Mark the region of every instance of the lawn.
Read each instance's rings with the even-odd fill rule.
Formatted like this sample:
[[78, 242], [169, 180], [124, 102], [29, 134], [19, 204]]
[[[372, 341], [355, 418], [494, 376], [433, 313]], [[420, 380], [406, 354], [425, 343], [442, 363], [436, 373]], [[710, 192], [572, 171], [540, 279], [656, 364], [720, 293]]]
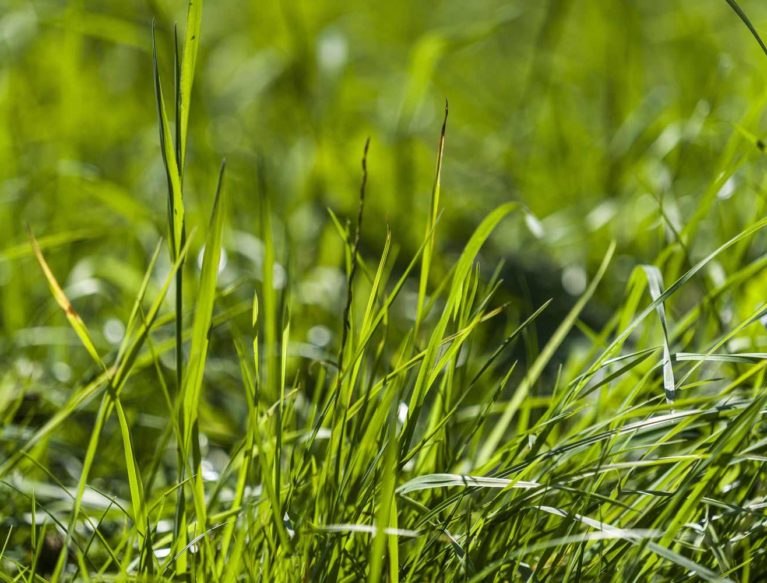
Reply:
[[751, 0], [646, 1], [396, 0], [385, 2], [183, 0], [0, 0], [0, 573], [0, 581], [762, 581], [767, 570], [767, 196], [767, 117], [767, 5]]

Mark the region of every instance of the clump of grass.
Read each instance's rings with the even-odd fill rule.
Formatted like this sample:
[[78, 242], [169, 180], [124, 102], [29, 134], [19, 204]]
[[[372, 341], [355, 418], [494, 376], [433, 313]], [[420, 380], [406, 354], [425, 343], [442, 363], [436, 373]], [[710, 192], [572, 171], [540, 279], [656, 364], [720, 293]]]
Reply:
[[[370, 142], [364, 144], [357, 219], [353, 227], [332, 216], [345, 247], [346, 297], [338, 319], [337, 355], [322, 358], [299, 353], [290, 329], [305, 313], [292, 300], [292, 282], [280, 289], [272, 273], [279, 251], [272, 232], [272, 210], [267, 188], [259, 190], [260, 236], [265, 245], [262, 280], [253, 291], [248, 325], [241, 326], [241, 306], [226, 307], [227, 292], [216, 281], [227, 225], [222, 163], [194, 289], [184, 291], [185, 264], [196, 234], [186, 232], [183, 181], [191, 89], [200, 31], [201, 1], [191, 0], [182, 52], [175, 42], [175, 137], [172, 133], [155, 53], [155, 80], [162, 154], [168, 182], [168, 248], [171, 266], [156, 291], [151, 284], [162, 246], [151, 256], [117, 353], [104, 355], [56, 277], [35, 237], [30, 242], [50, 288], [97, 372], [74, 388], [67, 401], [41, 424], [9, 422], [14, 449], [0, 464], [5, 511], [32, 519], [10, 523], [0, 551], [3, 580], [190, 580], [207, 581], [640, 580], [651, 579], [757, 580], [767, 567], [764, 501], [766, 353], [757, 351], [765, 304], [721, 330], [717, 301], [737, 291], [765, 263], [744, 253], [767, 220], [757, 220], [686, 269], [684, 245], [673, 240], [654, 265], [636, 267], [620, 307], [602, 330], [587, 330], [578, 318], [612, 263], [612, 245], [591, 282], [542, 349], [528, 361], [518, 363], [511, 348], [536, 325], [548, 301], [519, 322], [507, 316], [498, 276], [480, 268], [479, 252], [503, 221], [525, 209], [514, 203], [501, 204], [478, 225], [454, 265], [443, 273], [431, 269], [439, 251], [440, 188], [447, 127], [447, 107], [439, 141], [430, 209], [421, 246], [400, 273], [393, 269], [392, 235], [388, 233], [375, 264], [362, 254]], [[219, 397], [208, 363], [211, 342], [225, 343], [238, 390], [234, 407], [240, 412], [232, 443], [216, 442], [216, 424], [206, 403]], [[141, 381], [162, 393], [166, 409], [157, 447], [138, 447], [140, 402], [126, 407], [126, 390]], [[54, 456], [56, 433], [79, 416], [94, 415], [76, 479], [61, 476]], [[678, 293], [717, 260], [739, 250], [740, 264], [695, 302], [677, 301]], [[96, 481], [107, 431], [116, 424], [122, 460]], [[589, 339], [588, 350], [556, 366], [553, 359], [576, 326]], [[398, 307], [415, 279], [415, 318], [404, 320]], [[211, 441], [226, 456], [218, 471], [212, 472]], [[723, 177], [735, 170], [732, 159], [721, 170]], [[174, 289], [171, 311], [165, 297]], [[183, 308], [193, 298], [192, 316]]]

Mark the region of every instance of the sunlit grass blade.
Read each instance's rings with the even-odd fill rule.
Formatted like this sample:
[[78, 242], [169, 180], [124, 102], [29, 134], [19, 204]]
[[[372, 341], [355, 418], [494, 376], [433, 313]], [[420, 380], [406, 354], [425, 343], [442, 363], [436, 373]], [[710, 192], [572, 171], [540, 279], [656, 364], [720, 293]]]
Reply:
[[535, 482], [515, 481], [509, 479], [468, 475], [446, 474], [430, 474], [411, 479], [397, 488], [397, 494], [402, 495], [417, 491], [451, 487], [504, 489], [510, 486], [515, 488], [528, 489], [541, 488], [541, 484]]
[[[665, 395], [668, 402], [673, 402], [675, 399], [675, 392], [676, 390], [671, 356], [668, 327], [665, 307], [663, 302], [659, 301], [656, 308], [658, 313], [663, 335], [663, 378]], [[649, 290], [653, 301], [659, 300], [663, 292], [663, 280], [662, 275], [658, 269], [654, 266], [644, 265], [642, 268], [647, 278]]]
[[87, 328], [67, 297], [47, 263], [44, 257], [37, 241], [30, 231], [29, 235], [36, 258], [44, 274], [54, 298], [65, 314], [72, 328], [93, 360], [100, 365], [102, 369], [106, 369], [106, 366], [98, 353], [87, 329]]

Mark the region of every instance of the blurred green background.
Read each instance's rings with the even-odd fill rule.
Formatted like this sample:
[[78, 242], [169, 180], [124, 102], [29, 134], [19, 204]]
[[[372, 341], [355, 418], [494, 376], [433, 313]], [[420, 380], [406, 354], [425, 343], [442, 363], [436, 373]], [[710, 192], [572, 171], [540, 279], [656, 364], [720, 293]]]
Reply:
[[[620, 300], [628, 275], [638, 262], [652, 262], [695, 213], [702, 195], [716, 183], [718, 162], [724, 154], [744, 158], [736, 174], [722, 185], [696, 236], [685, 243], [687, 259], [698, 259], [763, 211], [764, 161], [756, 142], [763, 130], [767, 59], [724, 0], [627, 1], [611, 0], [333, 2], [324, 0], [239, 2], [219, 0], [206, 2], [192, 109], [186, 187], [189, 229], [206, 225], [219, 159], [228, 158], [227, 260], [221, 283], [234, 297], [249, 298], [259, 274], [262, 250], [258, 235], [259, 158], [264, 160], [266, 184], [276, 216], [281, 268], [277, 279], [297, 281], [292, 300], [313, 313], [298, 335], [319, 346], [329, 345], [327, 330], [309, 328], [314, 321], [336, 328], [343, 299], [343, 246], [326, 210], [331, 207], [342, 219], [355, 217], [363, 142], [371, 136], [370, 177], [363, 244], [366, 256], [376, 258], [389, 225], [403, 266], [423, 239], [444, 100], [450, 101], [437, 271], [444, 274], [481, 218], [501, 201], [520, 200], [530, 214], [507, 221], [484, 252], [486, 273], [501, 259], [509, 295], [520, 299], [521, 313], [554, 297], [552, 323], [584, 288], [611, 240], [618, 242], [618, 256], [587, 317], [596, 327]], [[116, 344], [151, 250], [166, 230], [166, 185], [159, 147], [151, 59], [151, 24], [154, 18], [166, 95], [171, 95], [173, 26], [185, 24], [183, 1], [1, 1], [0, 10], [0, 319], [3, 352], [15, 376], [71, 379], [69, 345], [76, 345], [30, 253], [25, 224], [43, 241], [50, 263], [80, 312], [105, 346]], [[741, 3], [759, 30], [767, 30], [767, 4], [745, 0]]]

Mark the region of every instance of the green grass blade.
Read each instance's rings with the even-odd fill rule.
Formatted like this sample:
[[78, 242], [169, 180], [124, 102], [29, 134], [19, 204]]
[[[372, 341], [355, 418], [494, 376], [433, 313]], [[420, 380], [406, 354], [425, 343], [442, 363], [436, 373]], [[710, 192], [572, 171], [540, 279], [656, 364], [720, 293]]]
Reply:
[[665, 395], [668, 402], [673, 402], [675, 399], [676, 390], [671, 356], [668, 327], [665, 307], [661, 297], [663, 293], [663, 277], [658, 268], [645, 264], [642, 268], [647, 278], [650, 293], [653, 301], [657, 301], [657, 311], [661, 326], [663, 335], [663, 378]]
[[185, 215], [180, 172], [177, 162], [177, 158], [164, 99], [158, 64], [155, 31], [153, 26], [153, 61], [154, 83], [157, 107], [162, 158], [165, 167], [168, 187], [169, 230], [171, 249], [171, 256], [175, 261], [183, 244], [184, 236], [184, 225]]
[[435, 176], [431, 194], [429, 213], [426, 230], [426, 238], [422, 259], [416, 317], [414, 330], [417, 337], [420, 324], [423, 317], [423, 310], [428, 288], [428, 283], [435, 243], [436, 232], [436, 225], [439, 214], [442, 169], [447, 122], [449, 109], [446, 100], [443, 122], [439, 140]]
[[223, 227], [225, 214], [222, 194], [225, 163], [221, 164], [205, 248], [195, 311], [188, 366], [183, 394], [184, 440], [187, 452], [191, 451], [192, 429], [197, 419], [205, 365], [209, 341], [208, 337], [212, 319], [216, 293], [217, 278], [221, 254]]
[[183, 170], [186, 158], [186, 148], [191, 97], [200, 38], [203, 6], [203, 0], [189, 0], [187, 7], [187, 16], [183, 47], [183, 54], [181, 64], [179, 98], [179, 110], [178, 129], [180, 148], [179, 156], [180, 160], [179, 167]]
[[763, 52], [767, 55], [767, 47], [751, 21], [739, 5], [736, 0], [726, 0], [728, 4], [743, 22], [759, 45]]
[[104, 370], [106, 370], [106, 366], [98, 353], [87, 329], [84, 323], [74, 308], [61, 287], [46, 261], [44, 257], [37, 241], [30, 231], [29, 235], [35, 255], [48, 283], [50, 289], [57, 303], [65, 313], [67, 319], [88, 353], [97, 364]]
[[417, 491], [451, 487], [476, 488], [505, 489], [509, 487], [523, 489], [534, 489], [543, 487], [538, 482], [518, 481], [500, 478], [451, 474], [429, 474], [411, 479], [397, 488], [397, 494], [402, 495]]

